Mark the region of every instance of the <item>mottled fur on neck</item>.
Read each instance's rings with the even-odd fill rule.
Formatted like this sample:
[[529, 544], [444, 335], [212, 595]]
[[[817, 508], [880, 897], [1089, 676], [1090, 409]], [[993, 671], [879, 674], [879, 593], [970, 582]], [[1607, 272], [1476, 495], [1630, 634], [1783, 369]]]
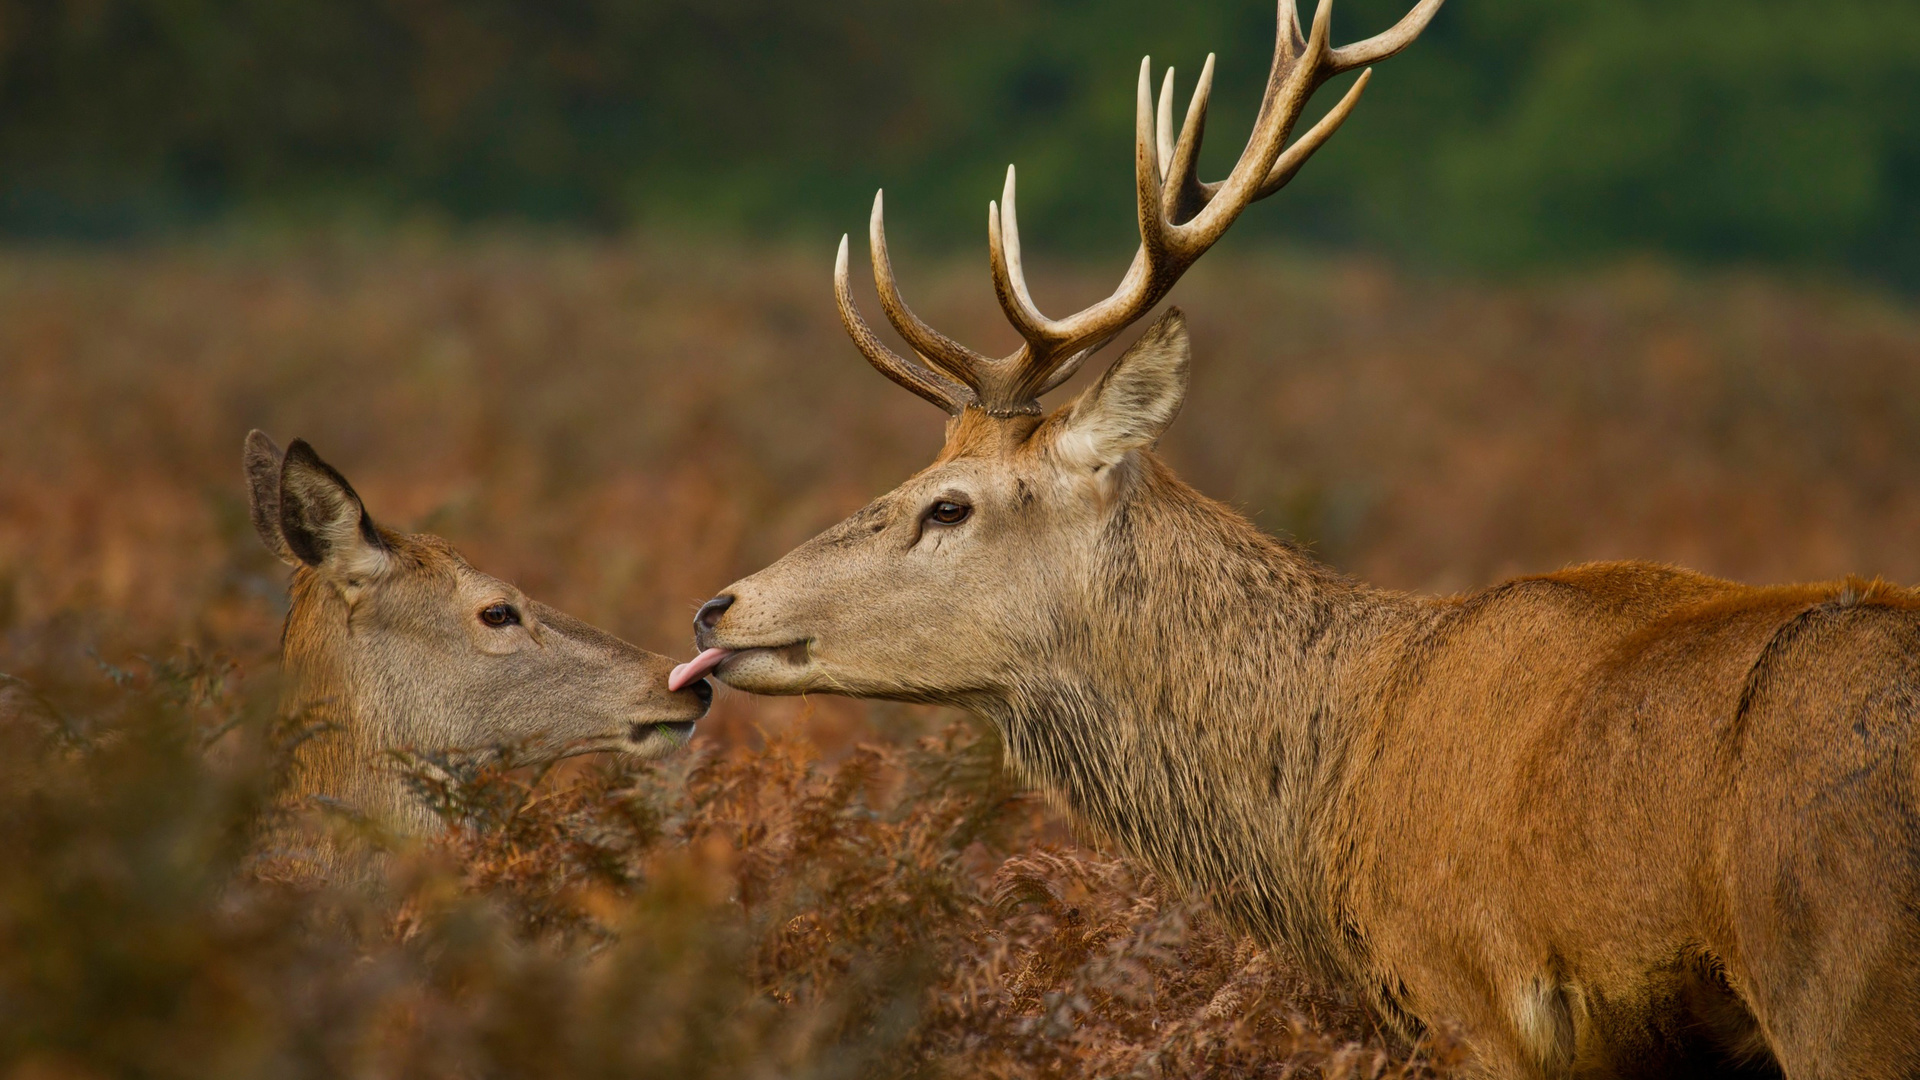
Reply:
[[1346, 700], [1348, 677], [1386, 630], [1418, 618], [1419, 604], [1347, 579], [1188, 487], [1152, 457], [1144, 457], [1101, 537], [1093, 573], [1080, 592], [1080, 610], [1052, 612], [1054, 654], [1005, 697], [981, 708], [1003, 731], [1010, 765], [1029, 783], [1184, 889], [1209, 894], [1230, 917], [1268, 944], [1286, 943], [1311, 967], [1328, 976], [1351, 976], [1359, 964], [1328, 882], [1322, 841], [1333, 827], [1328, 796], [1349, 764], [1340, 721], [1367, 704]]

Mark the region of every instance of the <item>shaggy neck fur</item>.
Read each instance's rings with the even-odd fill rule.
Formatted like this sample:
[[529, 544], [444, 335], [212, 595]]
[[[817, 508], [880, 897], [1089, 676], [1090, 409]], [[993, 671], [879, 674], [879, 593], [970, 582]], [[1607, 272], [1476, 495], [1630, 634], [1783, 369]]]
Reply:
[[1285, 943], [1323, 976], [1351, 976], [1365, 963], [1325, 872], [1339, 830], [1331, 809], [1354, 743], [1351, 721], [1378, 712], [1346, 691], [1383, 637], [1421, 617], [1416, 602], [1345, 578], [1183, 484], [1153, 458], [1145, 455], [1099, 541], [1077, 608], [1054, 613], [1052, 665], [1013, 677], [1013, 692], [981, 708], [1002, 730], [1012, 767], [1069, 811], [1187, 890], [1210, 894], [1229, 917], [1269, 944]]

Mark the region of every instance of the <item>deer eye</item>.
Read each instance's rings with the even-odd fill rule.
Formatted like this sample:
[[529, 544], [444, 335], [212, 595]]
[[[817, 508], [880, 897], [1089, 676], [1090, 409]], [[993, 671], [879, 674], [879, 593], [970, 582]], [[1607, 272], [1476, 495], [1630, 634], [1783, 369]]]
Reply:
[[966, 504], [948, 500], [934, 502], [928, 511], [928, 518], [936, 523], [944, 525], [955, 525], [964, 521], [970, 516], [971, 507]]
[[485, 624], [491, 627], [502, 627], [519, 624], [521, 621], [519, 613], [512, 605], [505, 602], [497, 602], [479, 611], [479, 618]]

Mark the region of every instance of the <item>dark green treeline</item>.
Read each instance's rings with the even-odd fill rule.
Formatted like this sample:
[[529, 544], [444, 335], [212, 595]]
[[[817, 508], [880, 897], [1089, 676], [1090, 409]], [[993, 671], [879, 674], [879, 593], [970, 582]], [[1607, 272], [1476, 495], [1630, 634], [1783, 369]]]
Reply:
[[[638, 224], [755, 230], [859, 229], [873, 187], [888, 187], [895, 230], [930, 241], [975, 243], [1006, 161], [1021, 166], [1023, 218], [1042, 249], [1111, 248], [1128, 244], [1132, 83], [1142, 53], [1181, 69], [1181, 99], [1207, 50], [1221, 54], [1208, 171], [1218, 173], [1238, 150], [1271, 46], [1273, 12], [1266, 0], [452, 0], [0, 0], [0, 230], [14, 235], [122, 236], [234, 215], [444, 214], [458, 220], [504, 217], [618, 228]], [[1920, 279], [1920, 5], [1910, 0], [1450, 0], [1425, 39], [1382, 67], [1358, 115], [1278, 204], [1249, 217], [1241, 232], [1364, 245], [1424, 258], [1498, 267], [1650, 249], [1692, 258], [1823, 264]], [[1341, 42], [1379, 30], [1396, 18], [1401, 0], [1342, 0], [1334, 23]]]

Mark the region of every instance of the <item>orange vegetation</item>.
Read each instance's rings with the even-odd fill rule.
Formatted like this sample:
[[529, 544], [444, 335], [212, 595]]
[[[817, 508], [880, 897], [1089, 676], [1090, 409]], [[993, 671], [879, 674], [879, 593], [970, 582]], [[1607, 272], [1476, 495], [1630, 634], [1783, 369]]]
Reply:
[[[958, 719], [898, 705], [721, 697], [688, 758], [662, 769], [575, 762], [542, 775], [427, 753], [413, 765], [451, 824], [435, 843], [385, 858], [368, 887], [241, 881], [247, 827], [272, 789], [270, 691], [285, 576], [247, 526], [238, 452], [247, 428], [306, 438], [355, 480], [376, 518], [446, 535], [477, 564], [648, 648], [684, 653], [692, 610], [715, 588], [763, 564], [932, 458], [940, 415], [870, 372], [840, 335], [823, 252], [504, 240], [0, 255], [0, 673], [0, 860], [0, 1076], [186, 1075], [1128, 1075], [1397, 1075], [1446, 1070], [1450, 1046], [1395, 1046], [1362, 1013], [1233, 938], [1200, 910], [1002, 785], [992, 744]], [[1545, 284], [1490, 286], [1425, 279], [1366, 263], [1223, 254], [1180, 287], [1196, 338], [1195, 387], [1165, 449], [1188, 478], [1378, 583], [1446, 591], [1588, 558], [1650, 557], [1749, 580], [1920, 576], [1920, 312], [1883, 297], [1741, 277], [1696, 279], [1646, 266]], [[921, 312], [980, 346], [1010, 345], [977, 266], [916, 270]], [[1042, 277], [1041, 300], [1060, 309], [1097, 291], [1107, 269]], [[254, 747], [209, 764], [202, 742]]]

